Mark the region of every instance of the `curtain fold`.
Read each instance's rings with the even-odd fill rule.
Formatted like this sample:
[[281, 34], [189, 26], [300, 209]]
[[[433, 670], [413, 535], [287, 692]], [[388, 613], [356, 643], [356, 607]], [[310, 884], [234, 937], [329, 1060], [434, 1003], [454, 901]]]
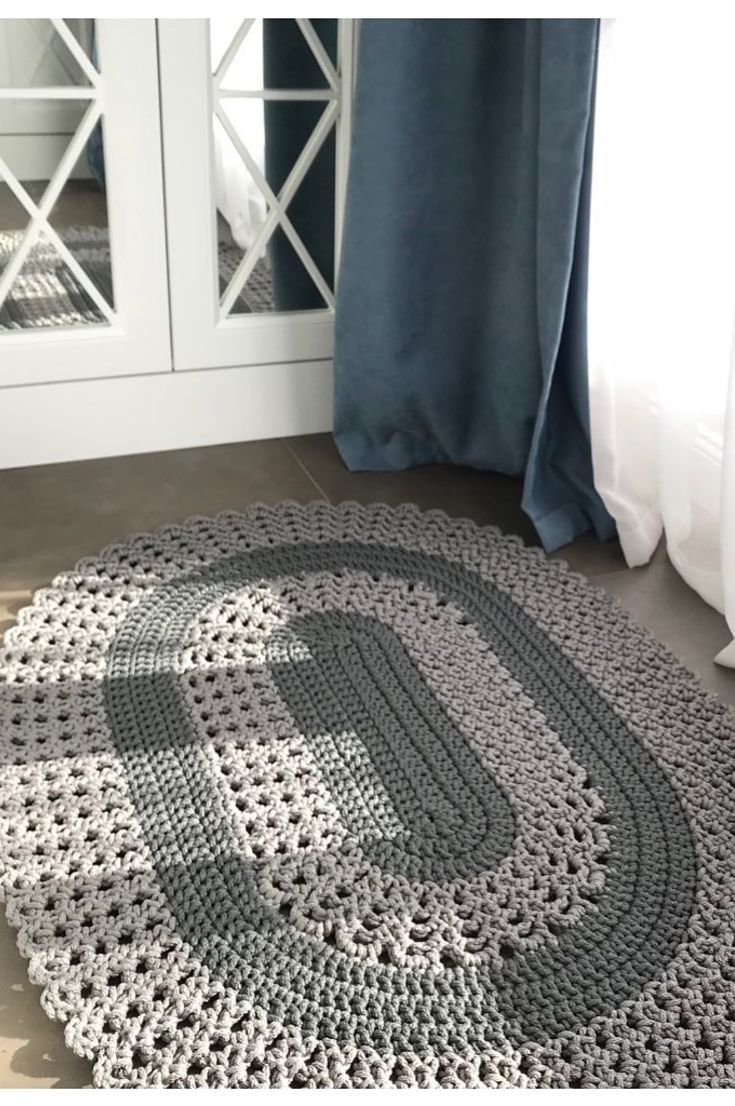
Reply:
[[392, 470], [433, 462], [448, 462], [525, 476], [523, 503], [548, 551], [593, 527], [602, 538], [611, 536], [615, 528], [592, 483], [585, 330], [586, 268], [597, 20], [364, 20], [361, 27], [352, 149], [337, 301], [335, 347], [335, 441], [350, 469]]
[[[631, 567], [648, 561], [663, 535], [670, 560], [681, 575], [705, 600], [724, 614], [735, 634], [735, 378], [733, 368], [733, 330], [735, 322], [735, 145], [728, 138], [735, 88], [729, 40], [712, 35], [708, 24], [674, 19], [627, 19], [602, 21], [592, 193], [589, 306], [590, 378], [594, 468], [597, 487], [616, 522], [624, 554]], [[718, 662], [735, 668], [735, 642], [718, 654]]]

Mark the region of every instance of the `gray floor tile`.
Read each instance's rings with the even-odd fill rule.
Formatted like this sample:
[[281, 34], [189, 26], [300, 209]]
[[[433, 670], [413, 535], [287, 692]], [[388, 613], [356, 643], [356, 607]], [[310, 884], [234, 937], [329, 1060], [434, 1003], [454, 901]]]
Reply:
[[[57, 231], [72, 226], [84, 226], [107, 227], [106, 200], [95, 181], [86, 179], [67, 182], [51, 213], [51, 223]], [[28, 216], [13, 195], [7, 184], [0, 182], [0, 231], [15, 231], [24, 229], [28, 222]], [[48, 184], [46, 181], [25, 182], [25, 186], [32, 199], [38, 204]]]
[[719, 613], [703, 601], [683, 580], [663, 554], [648, 566], [595, 577], [595, 583], [617, 597], [636, 619], [671, 650], [703, 683], [725, 701], [735, 705], [735, 670], [727, 669], [713, 663], [713, 658], [732, 638], [724, 619]]
[[[423, 508], [442, 508], [452, 515], [468, 517], [482, 525], [494, 524], [505, 532], [520, 535], [528, 544], [539, 545], [535, 528], [521, 508], [522, 481], [518, 478], [449, 465], [430, 465], [399, 472], [385, 473], [364, 472], [352, 473], [346, 468], [329, 434], [290, 438], [287, 443], [331, 502], [354, 498], [361, 503], [384, 502], [393, 505], [404, 502], [412, 502]], [[617, 541], [601, 543], [590, 533], [554, 554], [568, 561], [573, 568], [588, 575], [619, 570], [626, 565]]]
[[5, 922], [4, 912], [0, 910], [0, 1088], [34, 1088], [51, 1087], [80, 1088], [91, 1086], [91, 1067], [87, 1061], [75, 1055], [65, 1044], [63, 1026], [47, 1018], [40, 1005], [40, 988], [29, 983], [26, 962], [20, 955], [15, 944], [15, 932]]
[[198, 514], [211, 515], [226, 509], [237, 509], [255, 501], [272, 502], [287, 498], [305, 502], [320, 497], [317, 488], [281, 441], [266, 441], [0, 471], [0, 593], [14, 593], [41, 586], [59, 571], [72, 567], [76, 560], [134, 532], [148, 530]]

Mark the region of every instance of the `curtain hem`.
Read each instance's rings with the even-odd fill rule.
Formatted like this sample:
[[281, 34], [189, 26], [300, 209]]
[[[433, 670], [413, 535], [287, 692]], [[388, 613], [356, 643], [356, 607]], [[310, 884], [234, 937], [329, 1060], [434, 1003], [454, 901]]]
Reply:
[[714, 663], [727, 668], [735, 669], [735, 639], [732, 642], [717, 654], [714, 658]]
[[608, 541], [615, 537], [615, 524], [611, 518], [609, 524], [603, 517], [595, 523], [578, 503], [568, 502], [543, 515], [538, 517], [525, 509], [538, 533], [545, 553], [551, 553], [569, 544], [584, 533], [593, 531], [600, 541]]

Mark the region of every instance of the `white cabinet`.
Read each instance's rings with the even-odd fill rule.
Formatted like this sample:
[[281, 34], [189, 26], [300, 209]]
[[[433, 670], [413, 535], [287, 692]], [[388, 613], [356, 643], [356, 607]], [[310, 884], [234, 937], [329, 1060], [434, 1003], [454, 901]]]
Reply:
[[[352, 77], [353, 21], [347, 20], [0, 20], [0, 468], [322, 430], [330, 426], [334, 291], [347, 165]], [[49, 168], [49, 146], [29, 161], [29, 133], [21, 151], [17, 136], [42, 111], [57, 121], [57, 164]], [[3, 50], [3, 23], [28, 24], [12, 29], [16, 48]]]
[[[6, 132], [0, 138], [0, 186], [2, 190], [0, 252], [0, 386], [31, 386], [51, 381], [166, 371], [171, 366], [159, 115], [155, 110], [158, 82], [155, 22], [147, 20], [96, 20], [94, 62], [67, 22], [56, 19], [24, 22], [49, 25], [52, 33], [39, 38], [40, 56], [63, 48], [68, 67], [65, 85], [44, 85], [49, 66], [33, 67], [33, 54], [23, 55], [29, 70], [0, 73], [0, 101], [7, 122], [16, 109], [28, 120], [30, 105], [42, 108], [46, 118], [63, 119], [54, 109], [66, 104], [65, 124], [79, 120], [63, 138], [59, 160], [47, 179], [29, 180], [29, 159]], [[94, 225], [70, 226], [59, 212], [76, 196], [94, 195], [90, 180], [81, 191], [77, 168], [99, 123], [103, 129], [106, 178], [106, 219], [94, 218]], [[0, 395], [3, 409], [10, 400]]]

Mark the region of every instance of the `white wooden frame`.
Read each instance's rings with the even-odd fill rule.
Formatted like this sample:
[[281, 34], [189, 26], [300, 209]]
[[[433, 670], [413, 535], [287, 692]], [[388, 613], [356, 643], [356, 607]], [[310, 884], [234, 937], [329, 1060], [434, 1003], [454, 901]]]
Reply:
[[170, 372], [10, 388], [0, 391], [0, 469], [85, 459], [161, 451], [329, 431], [332, 424], [332, 361], [315, 361], [302, 364], [272, 364], [266, 374], [254, 367], [210, 369], [199, 372]]
[[[106, 155], [117, 313], [113, 325], [16, 335], [0, 333], [0, 385], [14, 383], [0, 390], [0, 469], [326, 431], [332, 426], [332, 311], [240, 317], [218, 324], [214, 274], [216, 236], [206, 227], [211, 250], [206, 260], [212, 278], [206, 298], [197, 306], [198, 285], [193, 281], [192, 260], [185, 238], [177, 236], [169, 257], [177, 293], [174, 309], [176, 340], [186, 371], [172, 371], [166, 280], [159, 130], [155, 38], [158, 25], [162, 63], [177, 66], [173, 58], [164, 59], [188, 35], [186, 56], [179, 67], [179, 110], [166, 110], [167, 141], [187, 150], [186, 172], [198, 170], [189, 142], [196, 119], [211, 135], [211, 116], [202, 117], [203, 86], [196, 88], [193, 71], [185, 72], [194, 52], [200, 61], [199, 73], [211, 82], [208, 56], [202, 50], [202, 21], [180, 21], [178, 44], [166, 30], [173, 20], [98, 20], [102, 74], [110, 74], [110, 87], [101, 87], [107, 119]], [[341, 67], [336, 156], [336, 255], [338, 259], [347, 171], [352, 87], [353, 20], [339, 21]], [[200, 223], [214, 217], [210, 161], [194, 193], [179, 189], [166, 161], [168, 225], [201, 235]], [[249, 363], [263, 348], [257, 336], [260, 328], [277, 336], [268, 339], [285, 353], [280, 359]], [[197, 330], [187, 327], [187, 306], [200, 313]], [[141, 163], [152, 167], [150, 177], [138, 172]], [[329, 106], [334, 88], [319, 96]], [[191, 207], [195, 195], [204, 206]]]
[[[190, 371], [212, 366], [266, 365], [331, 358], [333, 350], [333, 291], [326, 285], [287, 216], [286, 207], [326, 135], [336, 127], [336, 250], [338, 255], [348, 154], [352, 80], [353, 20], [339, 20], [337, 68], [332, 65], [308, 19], [297, 20], [327, 79], [327, 89], [279, 90], [229, 90], [221, 86], [228, 66], [253, 21], [244, 19], [214, 75], [212, 71], [207, 20], [167, 20], [159, 20], [159, 46], [174, 364], [175, 370]], [[221, 100], [232, 96], [323, 101], [325, 105], [321, 118], [278, 196], [274, 195], [222, 108]], [[212, 121], [216, 115], [269, 203], [270, 212], [254, 246], [243, 259], [221, 302], [219, 297]], [[328, 305], [325, 310], [226, 316], [254, 265], [258, 253], [277, 224], [282, 227]]]
[[[42, 199], [36, 205], [6, 164], [0, 160], [0, 174], [28, 213], [31, 220], [19, 250], [0, 280], [0, 299], [21, 266], [26, 254], [41, 233], [49, 239], [108, 321], [99, 325], [0, 332], [0, 388], [46, 382], [171, 371], [171, 363], [159, 114], [155, 109], [158, 98], [156, 21], [142, 19], [96, 20], [99, 67], [99, 73], [62, 19], [51, 20], [91, 84], [77, 87], [0, 89], [0, 97], [7, 99], [89, 99], [89, 106]], [[108, 213], [115, 306], [112, 310], [49, 224], [46, 218], [100, 116], [103, 120]]]
[[[69, 102], [60, 99], [44, 102], [36, 100], [11, 101], [0, 101], [0, 129], [3, 151], [20, 181], [50, 180], [71, 136], [79, 123], [78, 112], [71, 108]], [[24, 73], [24, 85], [74, 83], [79, 71], [73, 55], [70, 56], [50, 19], [26, 20], [30, 32], [21, 48], [13, 36], [23, 20], [0, 20], [0, 70], [10, 73]], [[65, 20], [68, 27], [75, 23], [74, 36], [87, 47], [91, 36], [87, 33], [91, 20]], [[93, 175], [83, 159], [75, 166], [74, 179], [89, 178]], [[65, 76], [66, 80], [42, 80], [44, 73]]]

